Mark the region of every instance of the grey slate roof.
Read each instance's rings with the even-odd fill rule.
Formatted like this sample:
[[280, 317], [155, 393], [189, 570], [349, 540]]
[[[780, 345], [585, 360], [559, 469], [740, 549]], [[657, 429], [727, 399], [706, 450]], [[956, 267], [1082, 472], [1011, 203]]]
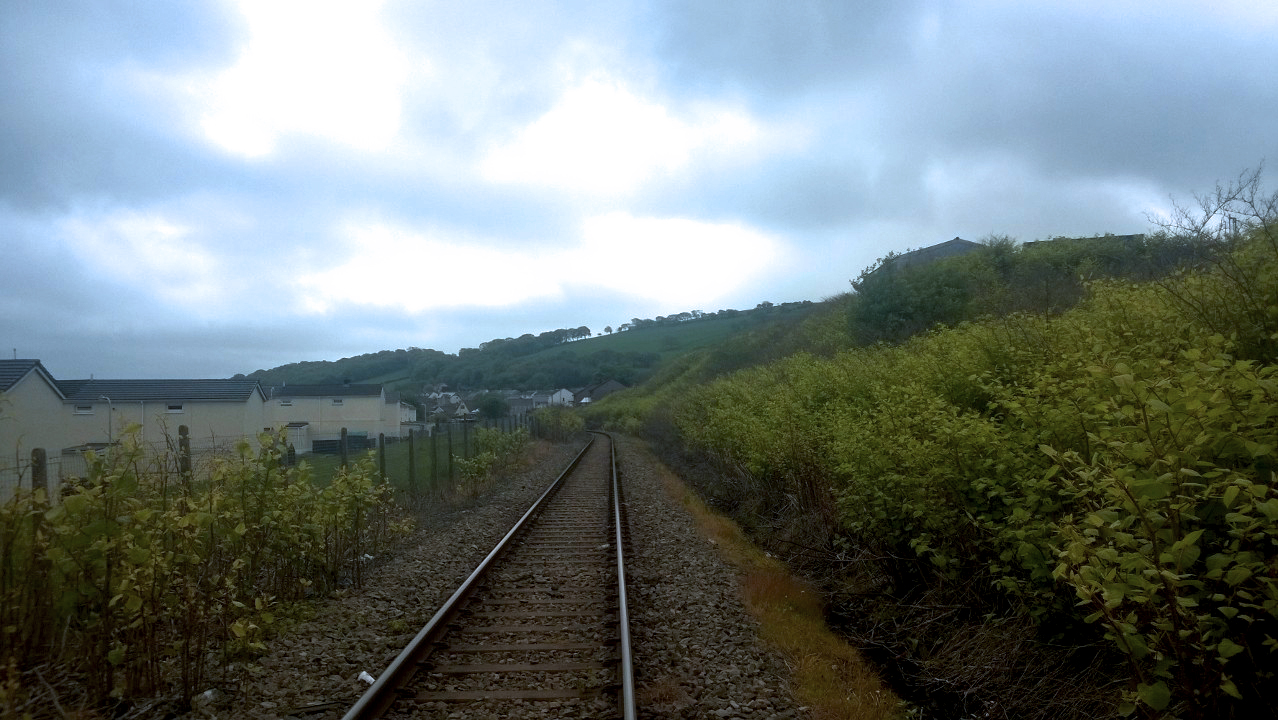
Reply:
[[908, 252], [893, 258], [883, 266], [897, 269], [928, 264], [938, 260], [974, 252], [982, 247], [980, 244], [957, 237], [951, 240]]
[[574, 392], [574, 400], [578, 402], [587, 399], [594, 401], [599, 399], [610, 393], [626, 389], [626, 386], [618, 381], [610, 378], [578, 390]]
[[88, 403], [97, 402], [101, 396], [109, 397], [113, 403], [130, 402], [160, 402], [183, 401], [227, 402], [246, 402], [255, 391], [265, 399], [261, 385], [255, 380], [205, 379], [171, 380], [101, 380], [93, 379], [57, 382], [68, 402]]
[[35, 371], [43, 375], [50, 384], [56, 388], [61, 389], [39, 360], [27, 359], [17, 359], [13, 360], [0, 360], [0, 392], [8, 391], [30, 372]]
[[270, 398], [313, 397], [355, 397], [378, 396], [382, 393], [382, 386], [377, 384], [298, 384], [295, 385], [271, 386], [265, 389], [266, 396]]

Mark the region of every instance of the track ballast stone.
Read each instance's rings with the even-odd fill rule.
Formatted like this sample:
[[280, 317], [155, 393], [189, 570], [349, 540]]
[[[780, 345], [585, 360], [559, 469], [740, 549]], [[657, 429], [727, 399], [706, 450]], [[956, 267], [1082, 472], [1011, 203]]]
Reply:
[[[339, 591], [322, 603], [312, 617], [270, 641], [269, 650], [262, 658], [222, 666], [186, 718], [225, 718], [338, 720], [368, 686], [360, 673], [377, 676], [561, 470], [586, 440], [550, 447], [531, 470], [498, 481], [475, 502], [460, 508], [441, 508], [422, 514], [412, 538], [390, 555], [372, 560], [362, 588]], [[736, 571], [720, 559], [714, 546], [699, 534], [690, 515], [663, 491], [657, 461], [641, 442], [621, 436], [617, 447], [630, 533], [627, 566], [639, 715], [645, 719], [796, 718], [806, 717], [789, 694], [785, 662], [758, 639], [755, 620], [741, 604]], [[581, 707], [566, 702], [558, 712], [542, 703], [513, 718], [589, 717]], [[456, 713], [458, 720], [482, 715]]]

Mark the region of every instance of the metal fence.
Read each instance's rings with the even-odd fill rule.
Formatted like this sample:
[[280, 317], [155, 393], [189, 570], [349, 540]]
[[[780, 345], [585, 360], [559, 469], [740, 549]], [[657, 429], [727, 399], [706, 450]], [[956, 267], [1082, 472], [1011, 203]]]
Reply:
[[[41, 486], [38, 480], [37, 454], [43, 455], [45, 481], [43, 486], [48, 497], [57, 502], [64, 484], [77, 478], [84, 478], [88, 471], [88, 456], [93, 453], [103, 457], [111, 446], [104, 442], [54, 451], [20, 451], [0, 458], [0, 502], [8, 502], [20, 488], [29, 491]], [[214, 458], [232, 453], [239, 441], [257, 439], [244, 437], [220, 437], [206, 439], [187, 450], [189, 463], [196, 468]], [[146, 443], [143, 448], [145, 457], [158, 468], [168, 465], [177, 470], [179, 450], [178, 442], [170, 442], [168, 437], [164, 442]]]

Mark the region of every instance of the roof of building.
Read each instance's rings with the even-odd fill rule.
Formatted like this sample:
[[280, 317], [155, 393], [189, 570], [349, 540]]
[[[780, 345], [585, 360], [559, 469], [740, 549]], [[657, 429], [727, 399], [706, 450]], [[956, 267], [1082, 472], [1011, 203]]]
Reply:
[[888, 260], [882, 267], [890, 267], [901, 269], [908, 267], [928, 264], [941, 259], [966, 254], [977, 250], [983, 246], [978, 243], [956, 237], [947, 241], [901, 254]]
[[82, 403], [99, 401], [103, 398], [110, 398], [111, 403], [140, 402], [202, 401], [209, 402], [245, 402], [255, 393], [265, 399], [262, 388], [257, 380], [205, 379], [154, 380], [105, 380], [92, 379], [57, 382], [67, 401]]
[[0, 392], [8, 391], [30, 373], [34, 371], [42, 375], [50, 385], [60, 392], [58, 385], [39, 360], [29, 359], [16, 359], [12, 360], [0, 360]]
[[382, 392], [382, 386], [378, 384], [297, 384], [293, 385], [270, 386], [266, 390], [267, 396], [272, 398], [305, 397], [359, 397], [380, 396]]
[[1030, 241], [1023, 243], [1023, 247], [1040, 246], [1056, 243], [1061, 244], [1068, 244], [1092, 241], [1100, 241], [1132, 245], [1142, 243], [1145, 239], [1145, 234], [1113, 235], [1109, 234], [1100, 236], [1084, 237], [1053, 237], [1046, 240]]
[[622, 389], [626, 389], [626, 386], [615, 379], [610, 378], [578, 390], [574, 392], [574, 396], [575, 400], [580, 401], [602, 396]]

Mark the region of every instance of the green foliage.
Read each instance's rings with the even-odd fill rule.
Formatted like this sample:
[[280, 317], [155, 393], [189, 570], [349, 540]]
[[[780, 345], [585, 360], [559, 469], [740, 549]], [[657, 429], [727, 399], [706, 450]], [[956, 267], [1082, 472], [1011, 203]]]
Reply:
[[480, 484], [489, 478], [506, 476], [516, 469], [530, 441], [530, 436], [526, 428], [519, 427], [510, 432], [503, 432], [497, 429], [477, 428], [475, 440], [475, 454], [468, 458], [458, 462], [463, 487], [469, 494], [473, 494]]
[[672, 424], [674, 415], [665, 410], [681, 404], [681, 399], [704, 384], [739, 370], [778, 360], [806, 348], [815, 354], [830, 355], [850, 345], [845, 318], [849, 296], [843, 295], [809, 306], [792, 307], [778, 306], [770, 309], [772, 322], [759, 321], [741, 328], [738, 333], [722, 336], [716, 344], [686, 352], [665, 362], [647, 383], [609, 396], [579, 411], [591, 426], [631, 434], [645, 433], [654, 437], [670, 439], [669, 434], [676, 431]]
[[[1138, 355], [1088, 368], [1099, 380], [1091, 456], [1044, 446], [1044, 452], [1062, 467], [1062, 478], [1076, 498], [1075, 511], [1059, 523], [1063, 543], [1056, 575], [1070, 584], [1110, 637], [1129, 658], [1142, 688], [1164, 688], [1168, 701], [1193, 702], [1215, 716], [1227, 707], [1226, 696], [1259, 702], [1273, 700], [1260, 693], [1258, 685], [1272, 683], [1271, 674], [1254, 663], [1274, 661], [1278, 628], [1278, 581], [1273, 572], [1278, 554], [1278, 498], [1273, 484], [1278, 431], [1278, 369], [1232, 358], [1218, 335], [1210, 348], [1183, 350], [1176, 360]], [[1132, 697], [1150, 703], [1145, 690]]]
[[806, 301], [776, 305], [766, 303], [751, 311], [722, 310], [715, 313], [690, 312], [654, 319], [637, 319], [622, 326], [626, 331], [590, 338], [588, 328], [563, 329], [511, 338], [495, 339], [454, 355], [420, 348], [381, 351], [330, 362], [302, 362], [254, 372], [247, 376], [268, 383], [339, 383], [345, 380], [384, 383], [407, 393], [424, 385], [444, 384], [456, 390], [479, 388], [574, 388], [611, 378], [629, 386], [647, 380], [662, 363], [683, 353], [714, 346], [726, 338], [761, 326], [800, 323], [818, 304]]
[[503, 396], [492, 393], [488, 393], [481, 397], [478, 402], [476, 409], [482, 417], [491, 420], [496, 420], [504, 418], [509, 414], [509, 403]]
[[[803, 545], [836, 555], [870, 558], [878, 591], [914, 604], [921, 598], [980, 617], [1036, 622], [1056, 643], [1107, 639], [1130, 669], [1130, 687], [1112, 707], [1149, 716], [1246, 717], [1275, 706], [1273, 669], [1278, 663], [1278, 396], [1278, 240], [1273, 229], [1273, 201], [1242, 193], [1258, 212], [1237, 232], [1204, 240], [1166, 234], [1106, 256], [1104, 239], [1017, 249], [998, 242], [958, 262], [894, 280], [896, 296], [877, 297], [896, 314], [880, 328], [901, 330], [896, 343], [815, 353], [795, 352], [765, 365], [735, 364], [712, 352], [688, 355], [664, 370], [663, 385], [623, 392], [588, 410], [592, 421], [637, 429], [718, 471], [715, 502], [787, 539], [807, 531]], [[916, 634], [901, 644], [923, 655], [937, 650]], [[851, 300], [854, 318], [871, 307], [865, 292]], [[906, 336], [938, 319], [952, 325]], [[1158, 278], [1139, 285], [1120, 277]], [[1222, 197], [1241, 197], [1233, 185]]]
[[904, 265], [891, 255], [862, 273], [852, 284], [856, 292], [848, 316], [852, 336], [859, 345], [870, 345], [881, 341], [898, 343], [938, 325], [950, 326], [989, 315], [1001, 316], [1013, 313], [1057, 314], [1077, 304], [1085, 295], [1086, 282], [1103, 278], [1146, 279], [1164, 276], [1177, 267], [1199, 263], [1205, 242], [1182, 239], [1170, 240], [1165, 236], [1135, 236], [1056, 239], [1017, 246], [1010, 238], [995, 236], [986, 239], [981, 248], [962, 256], [943, 258], [929, 263]]
[[[5, 566], [22, 565], [25, 583], [6, 583], [0, 601], [7, 626], [0, 655], [22, 648], [32, 662], [64, 648], [84, 673], [95, 697], [130, 697], [157, 692], [170, 678], [164, 668], [177, 664], [179, 689], [186, 703], [200, 687], [209, 650], [218, 647], [232, 656], [261, 653], [277, 602], [299, 599], [345, 582], [359, 583], [366, 556], [378, 552], [408, 526], [394, 517], [387, 493], [370, 460], [340, 472], [326, 488], [313, 485], [308, 466], [285, 467], [283, 438], [264, 433], [255, 451], [246, 442], [198, 476], [173, 472], [174, 459], [148, 456], [137, 442], [135, 428], [107, 456], [87, 455], [87, 476], [51, 505], [42, 496], [18, 495], [0, 510], [3, 528], [22, 528], [3, 549]], [[61, 635], [55, 645], [51, 629]]]
[[532, 426], [537, 437], [557, 442], [565, 442], [585, 429], [585, 423], [581, 416], [572, 410], [561, 406], [552, 406], [538, 409], [533, 415]]

